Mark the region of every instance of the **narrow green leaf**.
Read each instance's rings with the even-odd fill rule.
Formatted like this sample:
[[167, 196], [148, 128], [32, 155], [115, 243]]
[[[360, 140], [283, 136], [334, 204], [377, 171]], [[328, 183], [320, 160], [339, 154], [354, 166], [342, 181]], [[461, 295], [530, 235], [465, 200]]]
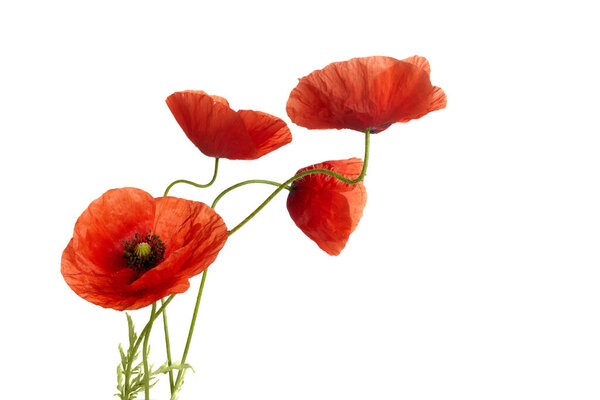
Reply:
[[118, 365], [117, 368], [117, 389], [122, 392], [123, 390], [123, 371], [121, 365]]
[[137, 336], [135, 332], [135, 327], [131, 317], [127, 312], [126, 314], [128, 325], [128, 332], [129, 336], [130, 348], [133, 348], [135, 342], [137, 338], [136, 336]]

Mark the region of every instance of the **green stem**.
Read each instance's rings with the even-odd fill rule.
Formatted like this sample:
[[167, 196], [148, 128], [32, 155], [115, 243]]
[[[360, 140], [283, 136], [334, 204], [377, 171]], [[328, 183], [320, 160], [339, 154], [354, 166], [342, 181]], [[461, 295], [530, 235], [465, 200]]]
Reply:
[[156, 302], [152, 304], [151, 313], [149, 323], [149, 327], [144, 337], [142, 353], [143, 353], [144, 380], [145, 400], [149, 400], [150, 399], [149, 395], [150, 391], [150, 376], [148, 364], [148, 343], [153, 321], [153, 317], [156, 311]]
[[363, 180], [367, 170], [369, 155], [370, 130], [365, 130], [365, 152], [363, 166], [361, 173], [356, 179], [350, 179], [328, 169], [313, 169], [302, 172], [292, 177], [283, 183], [248, 216], [240, 223], [228, 232], [230, 236], [234, 233], [249, 221], [263, 209], [272, 199], [292, 182], [305, 176], [317, 173], [322, 173], [336, 178], [348, 184], [355, 184]]
[[[137, 351], [142, 342], [151, 328], [151, 326], [155, 319], [163, 312], [167, 305], [171, 302], [175, 295], [170, 295], [167, 299], [161, 306], [157, 312], [152, 314], [150, 319], [140, 334], [133, 347], [131, 354], [134, 355]], [[131, 358], [128, 363], [124, 372], [125, 378], [125, 385], [124, 392], [126, 396], [126, 399], [128, 399], [129, 391], [129, 378], [131, 375], [132, 362]]]
[[[166, 310], [163, 313], [163, 321], [165, 340], [168, 366], [171, 367], [172, 363], [172, 359], [170, 345], [168, 326]], [[169, 375], [169, 379], [171, 395], [174, 393], [174, 382], [173, 373], [170, 369], [168, 373]], [[164, 304], [164, 299], [161, 299], [161, 304], [165, 305]]]
[[167, 196], [171, 188], [175, 185], [179, 183], [183, 183], [194, 186], [200, 188], [206, 188], [210, 186], [215, 182], [218, 172], [219, 158], [215, 158], [214, 173], [212, 178], [211, 181], [206, 184], [198, 184], [194, 182], [187, 180], [183, 180], [183, 179], [172, 182], [166, 189], [163, 196]]
[[[198, 184], [194, 182], [186, 180], [177, 180], [173, 182], [166, 188], [163, 196], [167, 196], [171, 188], [175, 185], [179, 183], [183, 183], [191, 185], [200, 188], [206, 188], [212, 185], [216, 180], [218, 174], [219, 158], [215, 158], [214, 170], [212, 179], [208, 183], [204, 184]], [[172, 365], [172, 361], [169, 334], [166, 309], [163, 312], [163, 322], [165, 338], [165, 342], [167, 357], [168, 366], [170, 367]], [[172, 395], [174, 392], [174, 381], [173, 374], [172, 370], [169, 370], [169, 374], [170, 390]], [[161, 300], [161, 301], [164, 306], [164, 300]]]
[[[189, 330], [188, 336], [185, 347], [180, 364], [182, 368], [178, 371], [175, 384], [175, 388], [179, 388], [182, 382], [184, 369], [184, 365], [188, 354], [192, 338], [196, 320], [202, 295], [207, 273], [207, 269], [205, 269], [203, 273], [193, 314]], [[171, 398], [173, 399], [173, 394]]]
[[[237, 188], [248, 184], [259, 183], [272, 185], [276, 186], [280, 186], [281, 184], [277, 182], [266, 180], [248, 180], [236, 184], [226, 189], [219, 194], [215, 199], [212, 204], [211, 208], [213, 208], [214, 209], [219, 200], [226, 194], [231, 191]], [[286, 187], [284, 188], [290, 191], [292, 191], [291, 187]]]
[[165, 310], [167, 306], [172, 300], [175, 296], [176, 295], [170, 295], [165, 302], [161, 306], [151, 319], [146, 325], [142, 331], [135, 344], [133, 350], [134, 354], [138, 349], [141, 344], [143, 339], [143, 337], [149, 329], [151, 329], [152, 324], [157, 317]]

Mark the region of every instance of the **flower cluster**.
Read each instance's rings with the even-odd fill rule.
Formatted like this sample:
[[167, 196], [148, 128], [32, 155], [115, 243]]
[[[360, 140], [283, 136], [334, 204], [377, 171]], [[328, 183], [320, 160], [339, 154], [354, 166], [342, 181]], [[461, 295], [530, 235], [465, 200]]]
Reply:
[[[180, 179], [169, 186], [163, 197], [154, 197], [138, 188], [111, 189], [93, 201], [77, 220], [72, 237], [62, 255], [61, 272], [66, 282], [76, 294], [97, 305], [118, 310], [131, 310], [153, 305], [150, 319], [140, 338], [130, 333], [131, 347], [127, 354], [121, 352], [119, 397], [130, 400], [143, 387], [147, 399], [153, 373], [147, 371], [135, 381], [131, 367], [137, 348], [144, 337], [144, 362], [147, 356], [147, 342], [154, 319], [165, 310], [169, 300], [156, 313], [156, 301], [189, 289], [189, 279], [204, 272], [198, 300], [201, 295], [207, 268], [212, 264], [230, 236], [255, 215], [282, 190], [288, 189], [287, 208], [292, 221], [324, 251], [331, 255], [339, 255], [361, 219], [367, 198], [364, 182], [368, 161], [370, 135], [382, 132], [397, 122], [407, 122], [446, 107], [446, 96], [442, 89], [431, 84], [429, 63], [424, 57], [414, 56], [400, 61], [390, 57], [374, 56], [333, 63], [300, 79], [287, 100], [286, 112], [293, 123], [309, 129], [352, 129], [365, 134], [365, 160], [357, 158], [321, 162], [301, 169], [284, 183], [263, 180], [245, 181], [224, 190], [210, 206], [200, 202], [166, 196], [174, 183], [185, 182], [202, 188], [211, 185], [217, 176], [218, 159], [255, 160], [291, 142], [292, 136], [287, 124], [281, 119], [263, 112], [250, 110], [233, 110], [226, 99], [195, 90], [176, 92], [167, 97], [166, 103], [184, 133], [204, 155], [215, 158], [214, 178], [209, 184], [201, 185]], [[214, 208], [219, 198], [235, 188], [250, 183], [276, 184], [277, 189], [245, 220], [229, 230]], [[170, 374], [172, 397], [176, 395], [182, 382], [187, 349], [179, 364], [171, 362], [169, 350], [168, 365], [159, 370]], [[190, 330], [191, 337], [197, 310], [197, 306]], [[178, 369], [177, 379], [173, 380], [173, 371]]]

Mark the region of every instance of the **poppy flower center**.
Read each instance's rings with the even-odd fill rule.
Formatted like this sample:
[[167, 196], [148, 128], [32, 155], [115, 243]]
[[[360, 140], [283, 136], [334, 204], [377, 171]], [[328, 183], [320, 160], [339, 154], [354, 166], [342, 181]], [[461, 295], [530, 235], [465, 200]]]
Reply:
[[127, 261], [127, 267], [137, 272], [144, 273], [158, 265], [158, 264], [164, 260], [165, 247], [164, 242], [161, 241], [158, 235], [154, 234], [150, 231], [143, 235], [137, 233], [129, 240], [122, 242], [124, 259]]

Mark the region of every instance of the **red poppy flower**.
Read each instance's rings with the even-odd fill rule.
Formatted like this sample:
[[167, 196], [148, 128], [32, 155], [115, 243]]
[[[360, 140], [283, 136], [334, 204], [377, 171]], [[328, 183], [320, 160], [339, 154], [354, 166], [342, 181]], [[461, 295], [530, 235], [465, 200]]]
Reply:
[[291, 133], [285, 122], [277, 117], [259, 111], [245, 110], [234, 111], [229, 106], [227, 100], [221, 97], [209, 95], [202, 91], [191, 91], [174, 92], [165, 101], [179, 124], [187, 136], [198, 148], [204, 154], [211, 157], [245, 160], [256, 159], [292, 141]]
[[442, 89], [431, 85], [429, 62], [423, 57], [415, 56], [402, 60], [381, 56], [374, 56], [333, 63], [302, 78], [289, 97], [286, 110], [291, 120], [298, 125], [311, 129], [351, 129], [365, 132], [368, 128], [373, 133], [381, 132], [396, 122], [404, 122], [421, 117], [432, 111], [446, 107], [446, 96]]
[[[367, 199], [366, 191], [363, 183], [347, 184], [334, 177], [320, 173], [315, 173], [296, 180], [292, 184], [292, 189], [287, 200], [287, 208], [292, 219], [299, 228], [323, 250], [331, 255], [338, 255], [345, 246], [351, 233], [355, 230], [362, 215]], [[350, 179], [356, 179], [362, 171], [363, 163], [358, 157], [346, 160], [328, 161], [301, 169], [298, 173], [313, 169], [326, 169], [334, 171]]]
[[214, 260], [227, 239], [227, 228], [219, 215], [203, 203], [171, 197], [154, 198], [144, 191], [135, 188], [112, 189], [91, 203], [76, 222], [73, 237], [62, 254], [61, 271], [66, 282], [79, 296], [97, 305], [118, 310], [137, 309], [151, 304], [165, 296], [186, 291], [189, 287], [189, 279], [205, 270]]

